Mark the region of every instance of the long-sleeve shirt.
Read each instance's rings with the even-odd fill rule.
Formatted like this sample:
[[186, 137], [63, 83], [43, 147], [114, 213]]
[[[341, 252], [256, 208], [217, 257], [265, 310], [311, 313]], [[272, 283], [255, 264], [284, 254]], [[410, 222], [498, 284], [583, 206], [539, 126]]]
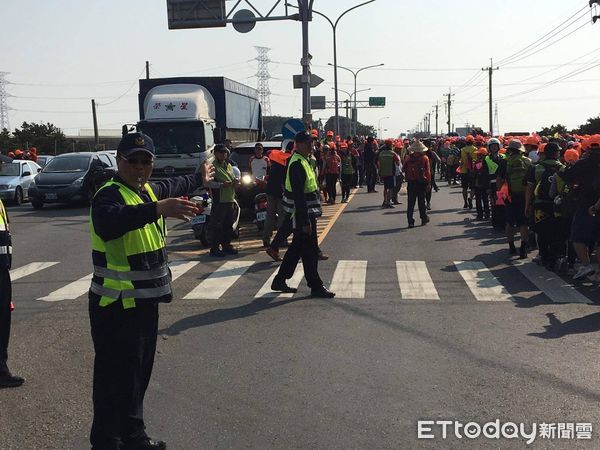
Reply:
[[296, 228], [300, 228], [310, 223], [309, 222], [308, 209], [304, 191], [306, 179], [306, 172], [300, 161], [294, 161], [289, 167], [289, 174], [292, 191], [291, 193], [294, 201], [295, 211], [295, 218]]
[[[131, 231], [135, 230], [158, 220], [157, 203], [152, 200], [146, 190], [138, 193], [144, 203], [140, 205], [126, 205], [116, 184], [102, 189], [96, 194], [92, 202], [91, 211], [92, 224], [97, 235], [105, 241], [116, 239]], [[149, 183], [158, 200], [186, 195], [202, 185], [201, 173], [191, 175], [176, 177]], [[114, 181], [127, 185], [123, 179], [116, 175]]]

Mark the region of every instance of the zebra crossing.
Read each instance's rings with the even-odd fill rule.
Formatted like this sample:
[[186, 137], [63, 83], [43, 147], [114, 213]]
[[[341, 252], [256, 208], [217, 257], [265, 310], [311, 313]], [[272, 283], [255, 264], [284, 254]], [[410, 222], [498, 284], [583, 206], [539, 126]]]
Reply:
[[[176, 292], [186, 300], [218, 300], [233, 292], [247, 273], [259, 261], [249, 260], [227, 260], [208, 274], [195, 270], [201, 261], [182, 260], [169, 263], [174, 283], [183, 276], [186, 280], [185, 285], [189, 288], [190, 283], [195, 286], [182, 295], [175, 283]], [[464, 289], [469, 291], [477, 302], [516, 302], [517, 293], [511, 294], [489, 268], [482, 261], [455, 261], [451, 263], [451, 270], [458, 274]], [[418, 301], [441, 301], [440, 288], [433, 279], [431, 265], [424, 261], [395, 261], [395, 278], [393, 286], [397, 286], [397, 299], [411, 302]], [[591, 300], [562, 278], [532, 263], [516, 261], [511, 266], [553, 303], [579, 303], [592, 304]], [[378, 280], [369, 279], [369, 262], [362, 260], [341, 260], [336, 263], [329, 285], [332, 291], [336, 292], [336, 299], [361, 300], [367, 297], [369, 282], [377, 284]], [[69, 300], [75, 300], [87, 294], [92, 274], [88, 274], [36, 299], [40, 301], [52, 303]], [[39, 272], [60, 264], [60, 262], [33, 262], [11, 270], [12, 281], [24, 280], [20, 283], [27, 283], [27, 278]], [[271, 291], [270, 287], [279, 267], [274, 267], [272, 272], [253, 296], [257, 299], [264, 298], [292, 298], [294, 294], [287, 294]], [[298, 288], [305, 276], [300, 263], [293, 276], [287, 283], [290, 287]]]

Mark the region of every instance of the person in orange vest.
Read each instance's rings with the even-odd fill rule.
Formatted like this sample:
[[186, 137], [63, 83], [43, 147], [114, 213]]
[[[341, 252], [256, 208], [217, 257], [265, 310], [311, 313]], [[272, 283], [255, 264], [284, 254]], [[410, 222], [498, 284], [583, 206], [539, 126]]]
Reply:
[[[1, 200], [0, 201], [0, 388], [20, 387], [24, 382], [23, 378], [13, 375], [10, 371], [7, 364], [11, 322], [12, 308], [12, 297], [10, 272], [12, 257], [12, 246], [10, 233], [8, 216]], [[0, 166], [3, 164], [0, 159]]]

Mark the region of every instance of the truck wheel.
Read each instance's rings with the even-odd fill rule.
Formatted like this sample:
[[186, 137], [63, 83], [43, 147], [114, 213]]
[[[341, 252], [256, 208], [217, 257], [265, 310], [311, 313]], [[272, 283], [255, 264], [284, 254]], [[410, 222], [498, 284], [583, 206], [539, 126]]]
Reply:
[[42, 209], [43, 205], [43, 202], [36, 201], [32, 201], [32, 204], [33, 208], [37, 210]]

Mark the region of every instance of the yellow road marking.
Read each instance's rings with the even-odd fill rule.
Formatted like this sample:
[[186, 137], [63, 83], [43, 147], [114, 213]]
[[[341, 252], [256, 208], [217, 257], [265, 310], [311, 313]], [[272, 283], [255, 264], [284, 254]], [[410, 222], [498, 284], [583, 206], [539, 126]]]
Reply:
[[318, 241], [319, 245], [321, 244], [335, 223], [346, 207], [352, 199], [357, 191], [357, 189], [354, 189], [351, 194], [349, 198], [347, 203], [341, 205], [341, 206], [336, 212], [332, 218], [328, 221], [327, 225], [319, 237]]

